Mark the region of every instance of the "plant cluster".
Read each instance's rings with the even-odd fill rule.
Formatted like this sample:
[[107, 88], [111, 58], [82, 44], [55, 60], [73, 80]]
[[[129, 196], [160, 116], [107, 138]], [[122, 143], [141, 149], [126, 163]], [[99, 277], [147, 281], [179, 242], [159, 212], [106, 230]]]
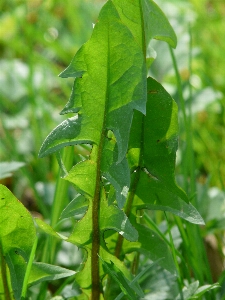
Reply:
[[[90, 38], [77, 52], [67, 69], [59, 75], [64, 78], [71, 77], [75, 78], [71, 95], [61, 114], [73, 114], [56, 127], [47, 137], [41, 147], [38, 157], [43, 157], [55, 153], [61, 170], [62, 179], [58, 180], [49, 224], [40, 218], [35, 218], [35, 223], [49, 237], [44, 249], [47, 263], [34, 261], [37, 244], [37, 230], [30, 214], [5, 186], [0, 185], [0, 211], [1, 217], [0, 230], [1, 276], [0, 291], [5, 299], [25, 299], [30, 296], [27, 288], [41, 283], [38, 299], [64, 299], [58, 297], [64, 287], [64, 282], [52, 296], [47, 296], [46, 281], [68, 277], [66, 283], [75, 282], [72, 289], [75, 293], [67, 299], [118, 299], [137, 299], [154, 297], [154, 284], [150, 281], [156, 276], [158, 282], [163, 279], [171, 280], [171, 290], [166, 293], [173, 299], [197, 299], [218, 285], [204, 285], [205, 277], [200, 283], [192, 280], [188, 268], [182, 275], [178, 264], [185, 264], [184, 259], [175, 248], [174, 234], [170, 229], [168, 212], [173, 214], [184, 239], [186, 238], [185, 231], [180, 218], [194, 224], [205, 224], [196, 208], [190, 203], [186, 194], [177, 184], [175, 178], [175, 162], [178, 145], [178, 105], [160, 83], [147, 75], [154, 57], [149, 44], [152, 39], [164, 41], [172, 47], [176, 47], [176, 35], [164, 14], [152, 0], [108, 0], [102, 8]], [[83, 259], [78, 271], [70, 270], [53, 264], [56, 250], [62, 241], [76, 246], [82, 251]], [[162, 211], [167, 222], [164, 228], [158, 228], [152, 217], [152, 211]], [[68, 182], [73, 184], [76, 196], [65, 207], [63, 199], [67, 194]], [[81, 154], [81, 160], [74, 160], [75, 151]], [[70, 228], [63, 232], [68, 223]], [[189, 282], [185, 287], [184, 278]]]

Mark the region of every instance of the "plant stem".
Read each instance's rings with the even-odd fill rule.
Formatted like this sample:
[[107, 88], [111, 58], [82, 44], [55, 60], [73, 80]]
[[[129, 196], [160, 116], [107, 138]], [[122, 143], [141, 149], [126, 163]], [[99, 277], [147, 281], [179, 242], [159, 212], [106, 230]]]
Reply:
[[[140, 173], [140, 167], [138, 167], [136, 171], [135, 169], [134, 175], [135, 174], [131, 184], [131, 188], [127, 199], [127, 203], [124, 211], [128, 218], [130, 218], [129, 217], [132, 207], [133, 200], [135, 193], [138, 181], [139, 181]], [[120, 253], [122, 248], [123, 242], [123, 236], [119, 234], [117, 240], [114, 255], [118, 258], [120, 257]], [[106, 288], [104, 295], [106, 296], [110, 295], [110, 287], [112, 279], [111, 276], [108, 275], [107, 283]], [[133, 263], [132, 268], [132, 273], [136, 268], [137, 264]], [[135, 262], [138, 263], [138, 260], [136, 256], [135, 258]]]
[[174, 261], [177, 271], [178, 275], [177, 280], [179, 288], [181, 300], [184, 300], [184, 297], [182, 289], [182, 281], [180, 273], [180, 269], [177, 261], [176, 254], [176, 250], [173, 242], [173, 238], [171, 232], [170, 223], [169, 225], [169, 220], [168, 220], [166, 212], [164, 210], [164, 214], [168, 225], [168, 230], [170, 241], [171, 248]]
[[5, 298], [3, 299], [7, 300], [11, 300], [11, 297], [9, 288], [7, 278], [7, 273], [6, 264], [2, 251], [1, 243], [0, 245], [0, 256], [1, 268], [1, 272], [3, 284], [4, 294]]
[[38, 239], [37, 236], [36, 236], [32, 249], [27, 266], [25, 275], [23, 283], [21, 298], [22, 300], [26, 299], [26, 295], [27, 291], [29, 277], [32, 266], [32, 265], [35, 255]]
[[92, 212], [92, 229], [93, 235], [92, 240], [91, 263], [92, 288], [92, 294], [91, 299], [94, 300], [98, 300], [100, 297], [100, 288], [99, 265], [99, 258], [100, 240], [99, 217], [100, 202], [101, 182], [101, 158], [102, 154], [104, 137], [104, 133], [105, 131], [103, 130], [100, 141], [99, 146], [93, 145], [92, 153], [96, 158], [97, 168], [96, 173], [96, 177], [95, 192], [93, 201]]
[[[140, 177], [140, 167], [139, 167], [135, 170], [135, 174], [133, 180], [131, 184], [131, 188], [129, 193], [126, 206], [124, 211], [128, 218], [130, 218], [129, 217], [131, 210], [134, 197], [136, 190], [137, 185]], [[119, 234], [115, 250], [115, 255], [118, 259], [119, 258], [122, 247], [123, 241], [123, 236]]]

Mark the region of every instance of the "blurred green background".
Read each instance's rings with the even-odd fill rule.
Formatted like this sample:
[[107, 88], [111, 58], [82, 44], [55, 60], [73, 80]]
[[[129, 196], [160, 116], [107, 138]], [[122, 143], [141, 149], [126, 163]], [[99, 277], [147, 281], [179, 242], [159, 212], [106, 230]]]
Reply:
[[[67, 67], [77, 50], [90, 36], [99, 11], [104, 1], [90, 0], [1, 0], [0, 5], [0, 167], [1, 182], [9, 187], [30, 211], [34, 211], [48, 218], [58, 174], [58, 166], [54, 155], [40, 160], [38, 154], [41, 144], [49, 132], [64, 119], [59, 113], [69, 99], [73, 82], [69, 79], [60, 79], [57, 75]], [[186, 114], [190, 116], [191, 124], [192, 149], [194, 157], [194, 174], [197, 193], [198, 208], [206, 222], [206, 227], [202, 232], [203, 236], [213, 235], [221, 261], [221, 267], [215, 276], [216, 280], [223, 270], [224, 260], [225, 198], [224, 190], [225, 184], [225, 6], [224, 0], [158, 0], [156, 1], [169, 19], [178, 37], [178, 45], [175, 54], [182, 82], [183, 94], [187, 109]], [[180, 105], [176, 77], [168, 46], [161, 42], [153, 41], [151, 45], [157, 53], [157, 57], [150, 70], [150, 74], [162, 83]], [[187, 137], [184, 128], [183, 116], [180, 109], [180, 147], [177, 158], [177, 178], [182, 182], [189, 158], [185, 150]]]
[[58, 114], [68, 100], [71, 91], [72, 81], [59, 79], [58, 75], [69, 63], [78, 49], [90, 36], [101, 5], [100, 1], [62, 1], [48, 0], [44, 1], [34, 0], [23, 1], [15, 0], [0, 1], [0, 108], [1, 114], [0, 137], [0, 162], [4, 164], [0, 166], [3, 178], [7, 168], [17, 169], [18, 164], [5, 164], [5, 162], [22, 162], [26, 165], [11, 178], [5, 179], [6, 183], [30, 210], [40, 210], [40, 204], [43, 210], [43, 196], [46, 201], [51, 202], [54, 187], [52, 186], [57, 178], [58, 168], [55, 158], [38, 159], [38, 152], [45, 137], [64, 117]]

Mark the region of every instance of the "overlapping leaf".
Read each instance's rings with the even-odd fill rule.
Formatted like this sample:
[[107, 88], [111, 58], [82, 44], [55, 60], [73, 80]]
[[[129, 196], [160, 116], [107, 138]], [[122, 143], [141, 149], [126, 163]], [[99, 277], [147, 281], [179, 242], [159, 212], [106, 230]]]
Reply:
[[70, 100], [61, 113], [75, 112], [79, 112], [78, 116], [66, 120], [53, 130], [44, 142], [40, 151], [40, 158], [63, 147], [75, 143], [98, 143], [101, 135], [101, 130], [103, 126], [114, 131], [117, 139], [119, 151], [119, 160], [121, 160], [126, 151], [128, 135], [132, 117], [132, 111], [134, 108], [145, 113], [146, 85], [146, 74], [143, 54], [150, 39], [155, 38], [169, 42], [172, 46], [176, 46], [176, 36], [166, 17], [154, 2], [150, 0], [120, 1], [119, 0], [108, 1], [101, 11], [90, 40], [82, 46], [75, 56], [70, 65], [61, 75], [61, 77], [76, 77]]
[[128, 156], [130, 165], [133, 169], [140, 168], [138, 182], [136, 187], [133, 205], [139, 209], [145, 208], [150, 209], [158, 209], [172, 212], [185, 219], [193, 223], [200, 224], [205, 224], [197, 211], [188, 201], [186, 194], [177, 185], [175, 181], [175, 163], [176, 153], [178, 146], [178, 131], [177, 106], [175, 102], [160, 84], [152, 78], [148, 78], [148, 92], [147, 111], [145, 117], [137, 113], [134, 117], [131, 131]]
[[[101, 164], [101, 172], [104, 177], [114, 186], [116, 192], [116, 196], [117, 202], [119, 207], [122, 208], [126, 199], [130, 183], [130, 173], [128, 164], [126, 158], [122, 159], [122, 160], [118, 165], [117, 160], [118, 155], [117, 146], [115, 140], [106, 138], [104, 145], [104, 153], [102, 157]], [[91, 153], [90, 159], [76, 164], [64, 178], [65, 179], [71, 182], [75, 185], [77, 191], [83, 195], [93, 200], [94, 195], [96, 180], [96, 174], [97, 164], [94, 159]]]
[[43, 144], [40, 153], [41, 157], [53, 152], [69, 144], [78, 143], [94, 143], [99, 145], [104, 130], [109, 129], [113, 130], [117, 140], [118, 146], [118, 158], [120, 162], [126, 154], [129, 132], [134, 108], [144, 113], [146, 102], [146, 73], [144, 59], [142, 50], [136, 42], [129, 29], [122, 23], [119, 15], [112, 1], [108, 1], [102, 9], [90, 40], [80, 48], [70, 65], [61, 75], [61, 77], [76, 77], [74, 85], [73, 100], [75, 106], [74, 111], [79, 111], [78, 115], [65, 121], [56, 128], [47, 138]]

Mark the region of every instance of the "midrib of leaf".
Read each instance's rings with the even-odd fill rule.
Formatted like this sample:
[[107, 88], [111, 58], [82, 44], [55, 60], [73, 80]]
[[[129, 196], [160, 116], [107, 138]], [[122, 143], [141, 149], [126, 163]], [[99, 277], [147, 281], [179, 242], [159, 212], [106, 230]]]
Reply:
[[[92, 259], [91, 264], [92, 268], [91, 272], [92, 278], [92, 299], [99, 299], [100, 294], [99, 273], [99, 259], [98, 255], [100, 246], [100, 237], [99, 224], [100, 192], [100, 175], [101, 177], [100, 171], [101, 159], [103, 144], [103, 136], [100, 141], [100, 143], [97, 150], [98, 150], [97, 159], [97, 168], [96, 173], [97, 173], [96, 177], [95, 192], [93, 200], [92, 219], [92, 227], [93, 232], [92, 241]], [[93, 145], [93, 150], [97, 146]]]
[[139, 0], [139, 4], [141, 19], [142, 36], [142, 47], [143, 55], [146, 63], [146, 41], [145, 37], [144, 22], [143, 13], [142, 4], [142, 0]]
[[[97, 158], [96, 163], [97, 167], [96, 174], [96, 178], [95, 191], [93, 200], [92, 219], [92, 231], [93, 231], [91, 264], [92, 270], [91, 269], [92, 283], [92, 299], [96, 300], [100, 298], [100, 285], [99, 262], [100, 239], [99, 218], [100, 203], [101, 185], [101, 163], [103, 152], [104, 138], [105, 140], [106, 132], [105, 126], [106, 120], [106, 108], [108, 103], [109, 95], [109, 82], [110, 66], [109, 62], [110, 52], [110, 44], [109, 33], [108, 36], [108, 40], [107, 47], [108, 45], [107, 54], [107, 68], [106, 93], [105, 98], [106, 98], [104, 110], [104, 114], [101, 133], [100, 137], [100, 141], [97, 146], [93, 145], [93, 149], [94, 151], [96, 146], [97, 150]], [[108, 30], [109, 32], [109, 27]]]

